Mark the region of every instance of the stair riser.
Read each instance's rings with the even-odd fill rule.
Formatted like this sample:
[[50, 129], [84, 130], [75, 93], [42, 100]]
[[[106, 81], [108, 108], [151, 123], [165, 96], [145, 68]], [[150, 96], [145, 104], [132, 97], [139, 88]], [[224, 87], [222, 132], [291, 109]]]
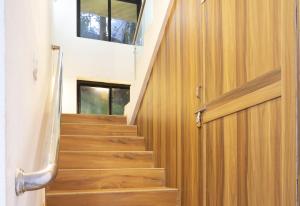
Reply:
[[107, 124], [126, 124], [126, 117], [122, 116], [107, 116], [91, 115], [87, 115], [69, 114], [63, 114], [61, 120], [61, 122], [68, 123], [88, 123]]
[[153, 152], [60, 152], [59, 165], [59, 169], [102, 169], [123, 168], [153, 168]]
[[180, 203], [177, 189], [165, 188], [165, 169], [154, 168], [154, 161], [153, 152], [145, 151], [145, 140], [141, 137], [137, 137], [137, 126], [127, 126], [125, 117], [107, 116], [75, 115], [63, 115], [61, 126], [61, 136], [59, 160], [59, 170], [56, 178], [46, 190], [46, 205], [49, 206], [179, 206]]
[[61, 142], [60, 146], [61, 150], [68, 151], [123, 151], [144, 151], [145, 147], [144, 138], [136, 137], [113, 137], [115, 136], [108, 137], [102, 136], [104, 137], [95, 136], [97, 137], [87, 136], [62, 136], [61, 138]]
[[177, 191], [173, 191], [161, 192], [163, 191], [153, 192], [149, 191], [147, 192], [129, 192], [131, 193], [124, 192], [120, 193], [94, 194], [80, 194], [74, 195], [52, 196], [47, 196], [47, 206], [177, 206]]
[[61, 135], [94, 135], [115, 136], [137, 136], [137, 128], [136, 126], [118, 125], [108, 125], [88, 124], [72, 124], [62, 123], [61, 126]]
[[48, 189], [56, 191], [59, 190], [79, 190], [102, 189], [107, 189], [130, 188], [136, 188], [157, 187], [161, 187], [165, 186], [165, 174], [164, 169], [119, 169], [115, 170], [63, 170], [59, 171], [55, 181], [50, 185]]

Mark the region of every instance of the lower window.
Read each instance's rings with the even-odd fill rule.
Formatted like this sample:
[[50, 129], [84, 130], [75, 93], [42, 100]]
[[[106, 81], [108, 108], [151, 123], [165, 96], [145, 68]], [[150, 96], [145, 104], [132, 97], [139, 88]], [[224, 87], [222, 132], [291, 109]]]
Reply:
[[113, 84], [98, 82], [85, 81], [77, 80], [77, 112], [81, 114], [89, 114], [112, 115], [124, 115], [124, 109], [125, 105], [129, 102], [130, 94], [130, 85]]

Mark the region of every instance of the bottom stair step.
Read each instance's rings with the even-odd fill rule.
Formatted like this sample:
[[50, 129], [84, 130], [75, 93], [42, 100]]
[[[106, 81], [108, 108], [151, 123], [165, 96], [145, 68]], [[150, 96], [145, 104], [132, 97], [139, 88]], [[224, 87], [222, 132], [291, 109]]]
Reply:
[[106, 190], [85, 190], [73, 192], [68, 191], [64, 191], [54, 192], [56, 191], [47, 192], [46, 196], [47, 206], [98, 206], [178, 206], [178, 190], [170, 188], [150, 188], [146, 189], [144, 188], [142, 189], [128, 189]]
[[77, 170], [69, 169], [63, 170], [59, 170], [55, 181], [48, 186], [48, 190], [56, 190], [54, 191], [63, 190], [83, 190], [87, 189], [91, 190], [96, 189], [107, 189], [130, 188], [144, 188], [163, 187], [165, 184], [165, 170], [160, 168], [145, 168], [129, 169], [125, 168], [123, 169], [103, 169]]

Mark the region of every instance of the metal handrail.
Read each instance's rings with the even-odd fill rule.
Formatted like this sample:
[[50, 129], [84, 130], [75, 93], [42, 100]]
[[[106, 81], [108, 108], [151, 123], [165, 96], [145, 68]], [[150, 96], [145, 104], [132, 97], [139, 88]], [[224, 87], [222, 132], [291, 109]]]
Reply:
[[25, 172], [21, 169], [17, 169], [16, 173], [15, 184], [15, 191], [17, 196], [24, 193], [27, 191], [31, 191], [41, 189], [46, 187], [55, 177], [57, 173], [58, 167], [58, 159], [60, 136], [60, 123], [62, 107], [62, 84], [63, 66], [62, 64], [63, 54], [59, 46], [52, 46], [52, 50], [58, 50], [58, 61], [57, 68], [54, 72], [54, 79], [52, 79], [52, 83], [49, 94], [48, 99], [50, 103], [51, 112], [48, 120], [49, 122], [49, 129], [47, 138], [49, 138], [50, 144], [49, 154], [47, 157], [47, 164], [45, 168], [41, 170], [29, 173]]
[[141, 21], [144, 14], [145, 5], [147, 0], [144, 0], [142, 3], [139, 16], [138, 19], [137, 24], [134, 35], [132, 43], [134, 45], [136, 44], [137, 36], [141, 25]]

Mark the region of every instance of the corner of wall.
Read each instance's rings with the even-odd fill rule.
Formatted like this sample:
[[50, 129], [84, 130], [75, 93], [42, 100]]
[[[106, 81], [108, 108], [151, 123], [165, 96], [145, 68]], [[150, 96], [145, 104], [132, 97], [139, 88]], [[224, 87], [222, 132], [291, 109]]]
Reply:
[[138, 73], [133, 84], [131, 88], [130, 98], [130, 102], [125, 106], [125, 114], [127, 117], [127, 123], [132, 125], [134, 123], [140, 107], [152, 70], [153, 65], [162, 40], [165, 32], [166, 26], [170, 16], [175, 0], [167, 0], [167, 4], [163, 5], [166, 7], [160, 6], [164, 4], [159, 4], [161, 10], [163, 14], [158, 15], [154, 17], [153, 21], [155, 22], [148, 30], [151, 35], [144, 35], [146, 36], [144, 40], [145, 44], [144, 47], [143, 52], [136, 61], [135, 69]]

